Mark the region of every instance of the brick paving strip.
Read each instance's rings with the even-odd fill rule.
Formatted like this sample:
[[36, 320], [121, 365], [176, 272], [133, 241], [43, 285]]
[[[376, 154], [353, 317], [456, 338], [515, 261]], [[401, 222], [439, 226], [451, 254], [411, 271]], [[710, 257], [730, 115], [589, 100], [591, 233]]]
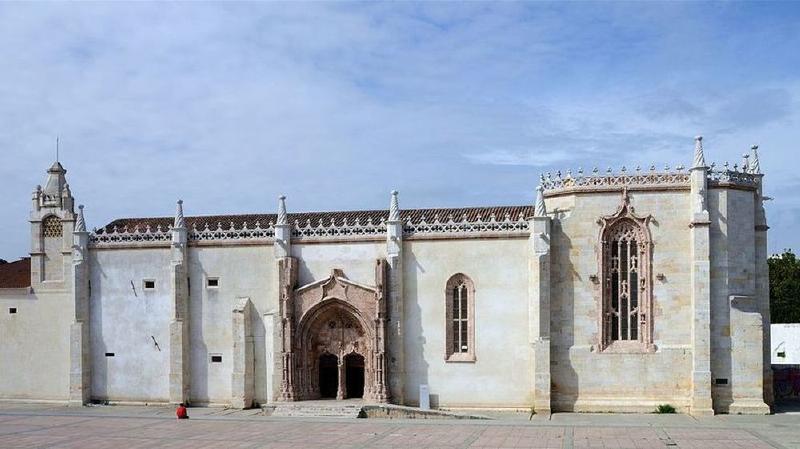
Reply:
[[348, 448], [533, 448], [546, 449], [569, 448], [669, 448], [736, 449], [740, 448], [765, 449], [775, 448], [800, 449], [800, 415], [781, 415], [762, 417], [715, 417], [696, 419], [687, 416], [558, 414], [529, 421], [512, 416], [491, 421], [346, 419], [326, 418], [278, 418], [262, 416], [253, 411], [190, 408], [191, 420], [178, 422], [169, 407], [96, 407], [72, 408], [57, 406], [0, 404], [0, 448], [113, 448], [316, 448], [325, 449]]

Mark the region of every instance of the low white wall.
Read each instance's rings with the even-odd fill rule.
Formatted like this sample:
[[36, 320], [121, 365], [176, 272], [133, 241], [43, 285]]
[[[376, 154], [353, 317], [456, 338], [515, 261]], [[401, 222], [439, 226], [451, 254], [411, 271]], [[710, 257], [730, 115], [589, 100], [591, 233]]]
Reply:
[[[69, 399], [69, 375], [70, 325], [73, 318], [69, 312], [72, 308], [66, 293], [51, 292], [34, 294], [13, 293], [0, 293], [0, 399], [46, 400], [65, 401]], [[10, 308], [16, 308], [16, 314], [9, 313]]]

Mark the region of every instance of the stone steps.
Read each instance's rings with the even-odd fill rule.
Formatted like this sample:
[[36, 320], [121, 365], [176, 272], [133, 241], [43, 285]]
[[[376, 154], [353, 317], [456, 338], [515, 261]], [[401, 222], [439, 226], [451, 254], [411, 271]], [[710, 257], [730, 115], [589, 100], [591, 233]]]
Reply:
[[265, 408], [265, 412], [271, 416], [276, 417], [327, 417], [350, 418], [357, 418], [361, 412], [362, 408], [362, 404], [339, 404], [335, 403], [329, 404], [305, 404], [301, 402], [297, 403], [279, 403]]

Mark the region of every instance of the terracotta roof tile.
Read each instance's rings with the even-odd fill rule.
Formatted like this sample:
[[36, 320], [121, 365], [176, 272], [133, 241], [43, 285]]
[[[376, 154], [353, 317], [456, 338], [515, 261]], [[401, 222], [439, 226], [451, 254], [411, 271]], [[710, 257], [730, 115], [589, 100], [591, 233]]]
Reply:
[[0, 288], [21, 288], [30, 287], [31, 271], [30, 257], [26, 257], [14, 262], [0, 263]]
[[[401, 218], [404, 222], [410, 219], [414, 222], [418, 222], [424, 219], [429, 222], [438, 216], [439, 220], [444, 221], [451, 216], [456, 222], [466, 216], [468, 221], [475, 221], [480, 217], [484, 220], [488, 220], [493, 213], [498, 220], [504, 219], [507, 213], [513, 219], [526, 218], [533, 215], [534, 207], [527, 206], [476, 207], [456, 208], [420, 209], [401, 210]], [[358, 219], [363, 225], [369, 218], [376, 224], [388, 218], [389, 212], [387, 208], [383, 210], [374, 210], [290, 213], [288, 217], [290, 224], [298, 223], [303, 226], [310, 220], [312, 225], [317, 226], [321, 221], [326, 225], [330, 225], [332, 220], [335, 225], [342, 225], [346, 218], [348, 224], [352, 224]], [[207, 225], [214, 230], [220, 222], [222, 229], [230, 229], [232, 222], [234, 229], [240, 229], [246, 221], [248, 227], [252, 227], [258, 222], [262, 228], [276, 221], [276, 214], [244, 214], [240, 215], [226, 215], [194, 216], [185, 218], [187, 227], [192, 228], [202, 229]], [[104, 229], [112, 230], [115, 226], [120, 232], [126, 228], [131, 232], [137, 227], [141, 230], [145, 230], [149, 226], [151, 230], [156, 230], [159, 225], [163, 231], [171, 228], [173, 221], [173, 217], [153, 217], [149, 218], [126, 218], [114, 220], [96, 233], [102, 233]]]

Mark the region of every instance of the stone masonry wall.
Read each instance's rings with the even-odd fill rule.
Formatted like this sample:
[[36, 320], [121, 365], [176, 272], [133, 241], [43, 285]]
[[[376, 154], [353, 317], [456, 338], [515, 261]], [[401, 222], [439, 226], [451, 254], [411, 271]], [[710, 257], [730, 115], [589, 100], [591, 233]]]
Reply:
[[[613, 214], [621, 204], [621, 192], [561, 196], [547, 199], [547, 210], [554, 217], [552, 235], [552, 275], [551, 306], [553, 409], [557, 411], [652, 411], [656, 404], [669, 403], [679, 408], [688, 408], [691, 383], [691, 324], [688, 191], [630, 192], [631, 204], [639, 216], [653, 215], [650, 226], [653, 240], [652, 255], [654, 342], [657, 349], [654, 353], [617, 354], [597, 352], [598, 324], [600, 285], [593, 282], [589, 276], [598, 275], [599, 217]], [[664, 273], [664, 280], [655, 279], [658, 273]]]

